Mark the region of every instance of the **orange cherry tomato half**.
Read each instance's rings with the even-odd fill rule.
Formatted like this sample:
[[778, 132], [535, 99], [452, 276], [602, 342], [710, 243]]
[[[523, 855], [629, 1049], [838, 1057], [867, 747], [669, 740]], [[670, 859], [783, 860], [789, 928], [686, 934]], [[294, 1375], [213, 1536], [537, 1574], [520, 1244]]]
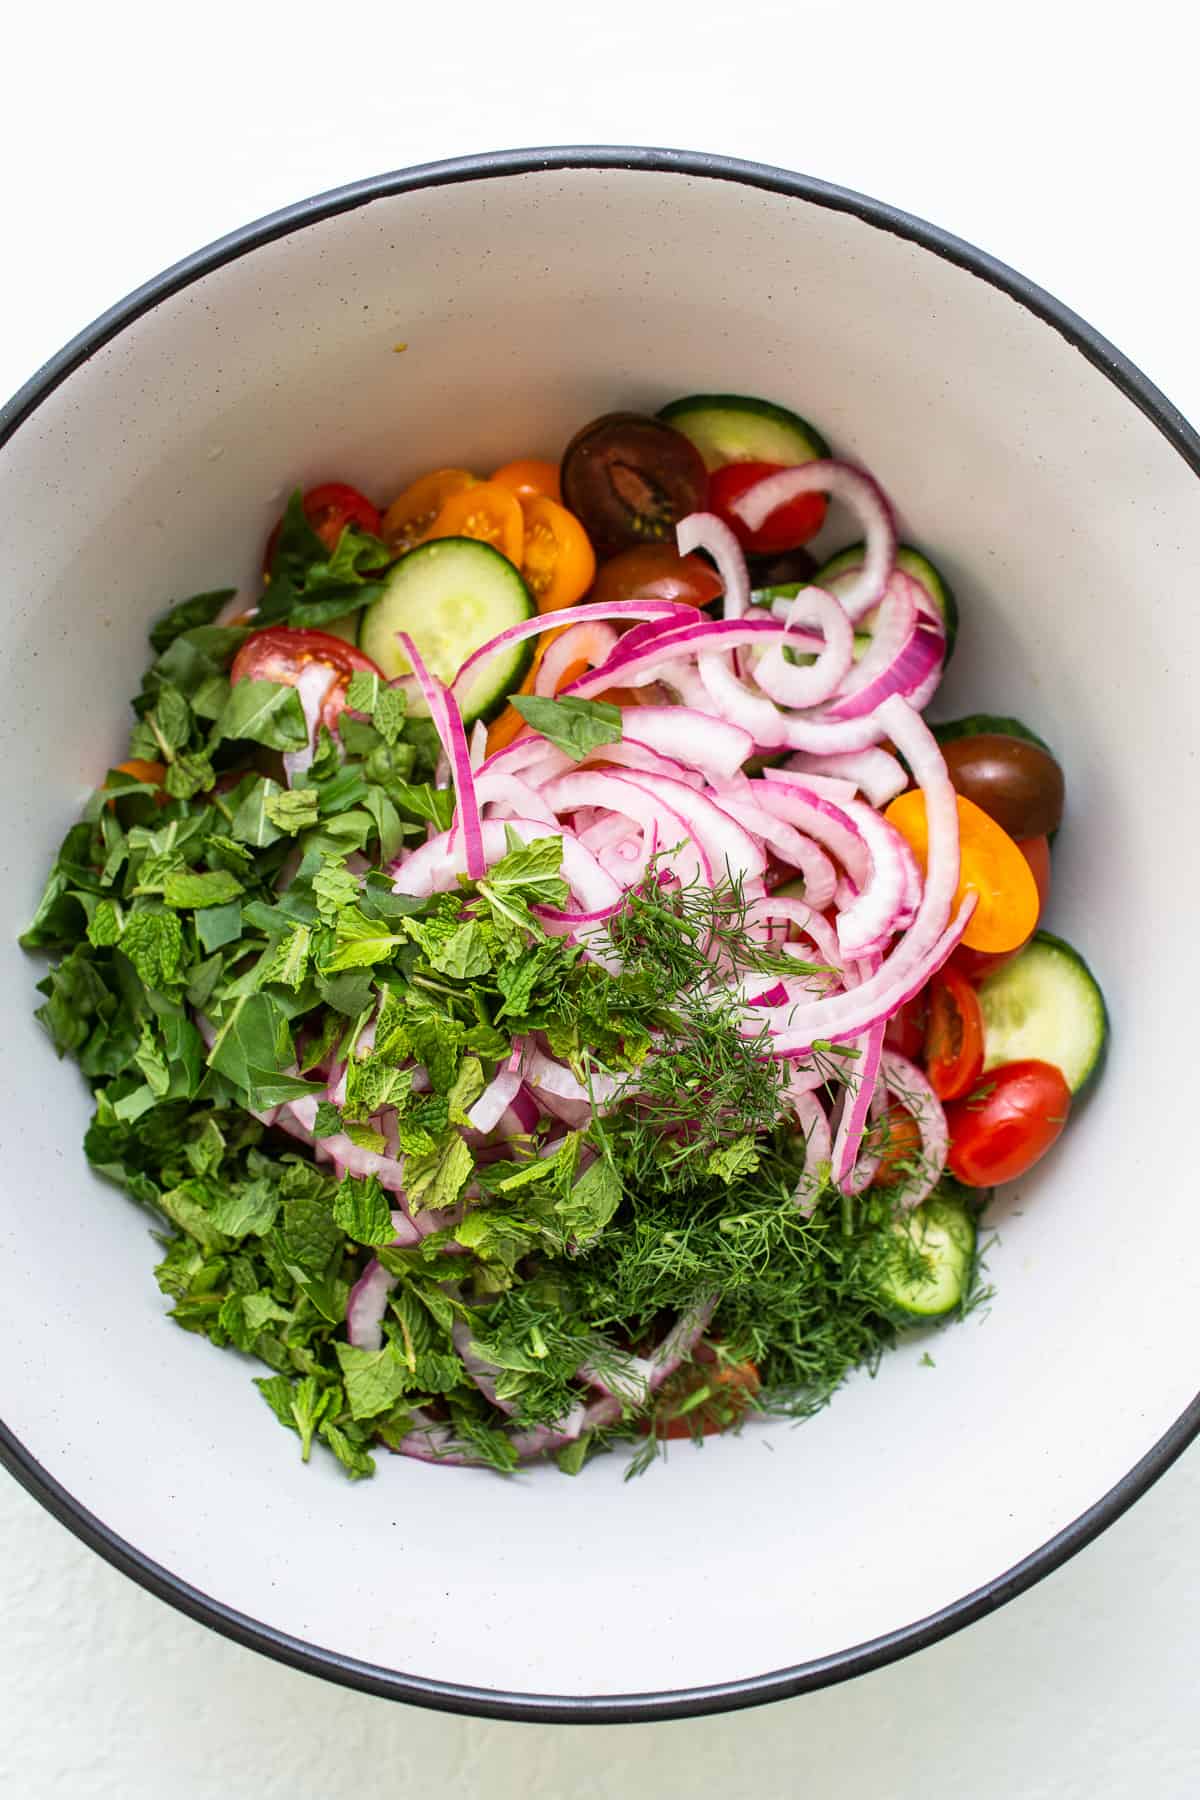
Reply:
[[573, 514], [552, 499], [536, 496], [523, 502], [525, 529], [522, 572], [540, 612], [550, 612], [576, 604], [591, 586], [596, 572], [595, 556], [584, 528]]
[[427, 538], [467, 537], [489, 544], [517, 566], [521, 566], [526, 533], [522, 505], [512, 491], [494, 482], [479, 482], [453, 493], [447, 498], [426, 534]]
[[493, 473], [489, 480], [509, 489], [523, 502], [536, 498], [546, 498], [556, 502], [561, 502], [561, 489], [558, 463], [528, 457], [507, 463]]
[[[987, 976], [1011, 960], [1025, 945], [1017, 946], [1014, 950], [998, 954], [990, 954], [960, 944], [952, 954], [950, 966], [959, 970], [971, 982], [977, 985]], [[1039, 894], [1039, 920], [1045, 911], [1051, 887], [1051, 858], [1048, 840], [1044, 835], [1018, 841], [1018, 846], [1031, 869]]]
[[[674, 1380], [656, 1411], [653, 1427], [656, 1436], [670, 1440], [690, 1438], [699, 1430], [703, 1436], [714, 1435], [736, 1423], [761, 1385], [758, 1370], [751, 1361], [735, 1364], [697, 1363]], [[649, 1435], [652, 1426], [648, 1422], [643, 1428], [644, 1435]]]
[[475, 484], [476, 477], [464, 469], [444, 468], [425, 475], [409, 486], [394, 500], [384, 513], [381, 524], [381, 534], [385, 542], [399, 554], [425, 540], [443, 507], [452, 496]]
[[[981, 809], [962, 795], [956, 795], [960, 843], [960, 876], [953, 904], [955, 909], [968, 892], [977, 895], [977, 904], [961, 940], [968, 947], [993, 953], [1016, 950], [1036, 928], [1039, 909], [1038, 889], [1031, 869], [1014, 840]], [[928, 849], [928, 831], [924, 792], [913, 788], [891, 801], [884, 816], [907, 840], [924, 874]]]
[[798, 548], [814, 537], [824, 523], [827, 507], [826, 497], [819, 493], [804, 494], [775, 509], [756, 530], [751, 530], [733, 509], [732, 503], [760, 480], [786, 466], [777, 463], [753, 461], [728, 463], [711, 472], [709, 483], [709, 507], [734, 533], [745, 550], [753, 554], [772, 555]]
[[972, 1187], [987, 1187], [1015, 1179], [1027, 1172], [1060, 1136], [1069, 1114], [1072, 1095], [1060, 1069], [1040, 1060], [1028, 1059], [993, 1068], [984, 1076], [973, 1093], [945, 1108], [950, 1137], [948, 1168], [958, 1180]]
[[894, 1184], [907, 1173], [908, 1166], [916, 1161], [921, 1153], [921, 1134], [916, 1120], [906, 1107], [893, 1102], [881, 1123], [872, 1130], [878, 1133], [874, 1143], [883, 1143], [880, 1160], [870, 1183], [871, 1187], [883, 1187]]
[[983, 1069], [984, 1055], [984, 1030], [981, 1006], [975, 991], [962, 973], [948, 966], [932, 979], [929, 990], [929, 1009], [925, 1051], [925, 1068], [935, 1093], [943, 1101], [958, 1099], [970, 1093]]

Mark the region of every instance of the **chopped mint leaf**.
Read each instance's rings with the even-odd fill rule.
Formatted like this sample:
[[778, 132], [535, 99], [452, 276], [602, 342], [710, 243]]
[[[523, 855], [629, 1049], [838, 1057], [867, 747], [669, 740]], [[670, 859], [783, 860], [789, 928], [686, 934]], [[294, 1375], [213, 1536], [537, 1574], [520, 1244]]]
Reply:
[[299, 696], [294, 686], [264, 680], [244, 680], [235, 685], [213, 728], [213, 741], [233, 740], [252, 741], [274, 750], [291, 751], [303, 748], [309, 737]]
[[198, 594], [175, 604], [152, 625], [149, 637], [153, 649], [161, 655], [181, 634], [194, 628], [211, 624], [229, 600], [234, 598], [237, 589], [229, 588]]
[[711, 1153], [706, 1164], [707, 1173], [729, 1183], [740, 1176], [754, 1172], [759, 1167], [760, 1157], [753, 1136], [744, 1135], [727, 1144], [720, 1146]]
[[163, 898], [168, 906], [178, 909], [198, 909], [213, 906], [224, 906], [243, 892], [243, 884], [227, 869], [217, 869], [205, 872], [186, 870], [172, 871], [166, 875], [163, 890]]
[[241, 901], [233, 900], [224, 905], [210, 906], [199, 913], [196, 920], [197, 937], [204, 952], [210, 954], [239, 939], [243, 928]]
[[285, 834], [274, 824], [268, 809], [269, 803], [284, 792], [279, 783], [267, 777], [260, 777], [253, 780], [237, 806], [230, 829], [233, 838], [254, 848], [264, 848], [276, 842]]
[[567, 1196], [556, 1204], [555, 1210], [565, 1235], [581, 1248], [596, 1240], [614, 1216], [621, 1202], [623, 1190], [619, 1176], [605, 1158], [599, 1156], [576, 1181]]
[[258, 975], [260, 984], [279, 983], [295, 991], [301, 987], [307, 973], [311, 946], [312, 931], [308, 925], [297, 923], [277, 942], [273, 951]]
[[319, 815], [318, 791], [315, 787], [307, 786], [266, 795], [264, 803], [267, 817], [285, 834], [291, 835], [316, 824]]
[[413, 1384], [413, 1376], [401, 1351], [389, 1341], [379, 1351], [368, 1351], [338, 1342], [336, 1350], [351, 1416], [356, 1420], [366, 1419], [388, 1410]]
[[333, 1220], [355, 1242], [369, 1246], [392, 1244], [396, 1236], [388, 1200], [375, 1176], [361, 1179], [348, 1175], [339, 1184], [333, 1206]]

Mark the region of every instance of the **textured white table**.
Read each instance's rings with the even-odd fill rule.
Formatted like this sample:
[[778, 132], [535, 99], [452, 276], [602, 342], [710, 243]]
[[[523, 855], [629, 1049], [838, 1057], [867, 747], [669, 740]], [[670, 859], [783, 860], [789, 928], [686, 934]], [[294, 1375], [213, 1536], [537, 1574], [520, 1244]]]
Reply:
[[[355, 8], [210, 3], [192, 13], [118, 2], [85, 15], [54, 2], [5, 22], [6, 100], [0, 127], [7, 246], [0, 389], [6, 393], [101, 308], [188, 250], [268, 209], [357, 176], [438, 156], [523, 144], [611, 142], [702, 148], [775, 162], [871, 192], [957, 231], [1041, 281], [1129, 353], [1193, 419], [1200, 419], [1193, 183], [1195, 30], [1169, 0], [1147, 0], [1135, 11], [1011, 0], [986, 15], [960, 4], [745, 0], [736, 8], [666, 0], [565, 22], [565, 5], [411, 7], [364, 0]], [[1195, 1669], [1200, 1648], [1200, 1456], [1193, 1452], [1098, 1543], [1017, 1603], [932, 1650], [858, 1682], [766, 1710], [686, 1724], [582, 1730], [455, 1720], [349, 1694], [258, 1659], [181, 1618], [108, 1569], [0, 1476], [0, 1791], [17, 1799], [225, 1800], [392, 1795], [564, 1797], [718, 1795], [747, 1800], [792, 1796], [1000, 1800], [1184, 1800], [1200, 1791]]]

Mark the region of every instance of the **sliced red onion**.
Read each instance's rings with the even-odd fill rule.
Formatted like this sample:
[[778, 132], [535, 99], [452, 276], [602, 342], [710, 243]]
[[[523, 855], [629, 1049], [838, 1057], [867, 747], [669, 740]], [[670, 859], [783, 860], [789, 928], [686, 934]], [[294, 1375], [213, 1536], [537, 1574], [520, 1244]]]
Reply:
[[542, 1093], [557, 1099], [590, 1106], [593, 1102], [602, 1105], [612, 1100], [621, 1088], [619, 1081], [598, 1071], [591, 1072], [590, 1087], [583, 1085], [569, 1069], [546, 1054], [533, 1044], [525, 1044], [521, 1065], [524, 1078]]
[[[851, 991], [798, 1007], [778, 1019], [772, 1046], [775, 1055], [809, 1054], [814, 1040], [849, 1041], [889, 1017], [941, 967], [959, 941], [974, 908], [975, 894], [967, 894], [948, 928], [946, 923], [959, 879], [958, 803], [940, 749], [925, 723], [902, 698], [895, 696], [883, 703], [878, 715], [886, 734], [896, 745], [925, 794], [928, 828], [928, 852], [923, 894], [913, 923], [876, 974]], [[747, 1031], [755, 1036], [763, 1019], [760, 1011]]]
[[453, 1344], [470, 1378], [481, 1394], [499, 1411], [510, 1416], [515, 1410], [514, 1403], [500, 1398], [496, 1390], [495, 1377], [501, 1372], [497, 1366], [481, 1356], [474, 1349], [470, 1326], [465, 1320], [455, 1320], [451, 1333]]
[[482, 720], [477, 720], [472, 729], [469, 741], [469, 757], [472, 770], [476, 775], [487, 758], [487, 747], [488, 727]]
[[846, 802], [843, 810], [862, 836], [870, 856], [870, 872], [856, 897], [839, 914], [837, 925], [839, 943], [846, 956], [859, 957], [882, 948], [905, 916], [912, 890], [912, 875], [917, 872], [910, 847], [886, 818], [862, 802]]
[[747, 802], [739, 796], [721, 795], [722, 810], [765, 842], [780, 860], [796, 871], [804, 880], [806, 901], [815, 908], [823, 909], [833, 901], [837, 880], [834, 866], [820, 846], [771, 811], [757, 803], [757, 795]]
[[781, 920], [794, 925], [812, 940], [818, 952], [821, 962], [840, 974], [844, 966], [843, 958], [834, 929], [816, 908], [804, 901], [771, 893], [755, 901], [747, 914], [749, 922]]
[[772, 771], [768, 770], [761, 779], [754, 782], [757, 803], [767, 811], [791, 823], [826, 847], [852, 876], [859, 886], [864, 884], [869, 873], [869, 855], [861, 833], [845, 811], [813, 791], [791, 782], [771, 779]]
[[821, 715], [824, 720], [847, 720], [866, 716], [892, 693], [909, 697], [943, 667], [945, 648], [944, 632], [921, 618], [916, 600], [917, 584], [897, 571], [879, 612], [878, 626], [870, 646]]
[[853, 665], [854, 630], [842, 606], [834, 596], [816, 585], [802, 588], [789, 605], [788, 628], [814, 622], [824, 633], [824, 646], [814, 662], [804, 667], [786, 660], [786, 643], [772, 647], [753, 665], [753, 679], [766, 695], [783, 706], [802, 709], [826, 702], [844, 681]]
[[943, 1107], [924, 1073], [913, 1062], [894, 1051], [885, 1049], [882, 1054], [882, 1072], [889, 1093], [913, 1115], [921, 1135], [921, 1171], [905, 1186], [902, 1203], [908, 1208], [914, 1208], [927, 1198], [944, 1173], [949, 1147], [949, 1134]]
[[685, 707], [648, 705], [624, 711], [622, 718], [623, 736], [647, 745], [655, 751], [711, 778], [727, 778], [735, 775], [753, 751], [753, 741], [748, 733], [723, 720], [716, 720], [710, 715], [696, 713]]
[[[572, 625], [595, 621], [626, 620], [655, 621], [676, 619], [682, 622], [696, 617], [696, 609], [681, 602], [648, 599], [586, 604], [573, 607], [570, 613]], [[454, 691], [463, 692], [470, 675], [479, 665], [505, 648], [552, 630], [561, 630], [563, 621], [559, 613], [552, 612], [535, 616], [496, 635], [469, 656], [459, 669], [453, 684]]]
[[494, 775], [518, 775], [536, 787], [549, 774], [563, 772], [574, 765], [571, 758], [547, 741], [527, 728], [526, 732], [488, 758], [479, 771], [479, 779]]
[[522, 1086], [522, 1079], [517, 1071], [503, 1070], [493, 1078], [466, 1115], [472, 1129], [485, 1133], [494, 1129], [507, 1109], [512, 1105]]
[[[774, 771], [778, 775], [794, 772], [803, 777], [832, 777], [862, 792], [871, 806], [882, 809], [909, 785], [907, 774], [896, 758], [882, 748], [876, 747], [855, 752], [821, 755], [799, 752], [789, 760], [786, 769]], [[853, 798], [852, 792], [844, 797]]]
[[698, 659], [697, 670], [702, 684], [719, 716], [731, 722], [750, 735], [757, 745], [772, 749], [783, 742], [784, 718], [772, 699], [755, 691], [736, 675], [723, 655], [701, 654]]
[[481, 879], [487, 866], [484, 858], [479, 811], [475, 793], [474, 777], [461, 714], [453, 693], [429, 672], [413, 640], [405, 631], [395, 633], [400, 648], [409, 661], [429, 709], [429, 713], [450, 764], [456, 795], [456, 825], [462, 832], [466, 875], [473, 880]]
[[[477, 776], [475, 782], [476, 801], [481, 813], [485, 807], [498, 806], [506, 807], [519, 816], [544, 822], [554, 831], [557, 823], [553, 814], [541, 799], [537, 789], [519, 776], [497, 772], [487, 772]], [[452, 831], [453, 836], [458, 831], [456, 826]]]
[[[670, 805], [659, 800], [656, 793], [626, 775], [596, 771], [582, 771], [557, 778], [542, 790], [544, 800], [558, 812], [571, 812], [577, 807], [593, 805], [609, 809], [633, 820], [647, 836], [653, 835], [669, 852], [667, 862], [683, 881], [701, 880], [713, 883], [713, 871], [680, 812], [675, 809], [676, 794], [673, 790]], [[679, 787], [678, 794], [691, 794], [691, 790]]]
[[330, 689], [341, 677], [328, 663], [314, 659], [303, 666], [297, 678], [295, 687], [304, 715], [307, 736], [305, 745], [300, 749], [284, 753], [283, 760], [288, 785], [293, 788], [306, 774], [314, 759], [316, 738], [320, 720], [322, 705]]
[[750, 648], [765, 649], [784, 641], [797, 652], [818, 654], [825, 645], [820, 634], [795, 632], [771, 617], [754, 616], [737, 620], [712, 620], [690, 608], [690, 623], [657, 628], [644, 639], [631, 632], [622, 638], [603, 666], [580, 678], [562, 691], [566, 694], [585, 698], [609, 685], [635, 685], [655, 680], [660, 669], [669, 668], [674, 662], [705, 653], [726, 656], [730, 651]]
[[[848, 1194], [858, 1193], [868, 1184], [878, 1165], [869, 1155], [864, 1161], [862, 1154], [864, 1133], [879, 1081], [885, 1026], [882, 1022], [853, 1042], [859, 1054], [853, 1069], [846, 1069], [847, 1087], [833, 1147], [832, 1162], [834, 1181]], [[858, 985], [877, 971], [880, 959], [872, 955], [854, 967], [853, 981]]]
[[624, 738], [619, 742], [599, 746], [580, 762], [579, 767], [601, 765], [627, 768], [644, 774], [665, 776], [692, 786], [703, 786], [703, 776], [685, 768], [671, 759], [661, 755], [648, 745], [633, 738]]
[[793, 1194], [793, 1201], [801, 1215], [806, 1218], [811, 1216], [831, 1173], [832, 1139], [830, 1125], [824, 1109], [813, 1092], [794, 1094], [792, 1098], [793, 1111], [805, 1137], [806, 1149], [804, 1168]]
[[737, 538], [729, 526], [711, 512], [696, 512], [677, 522], [676, 531], [677, 546], [682, 557], [697, 549], [706, 551], [713, 559], [724, 588], [724, 617], [728, 620], [742, 618], [750, 604], [751, 585], [745, 557]]
[[652, 1392], [657, 1391], [686, 1361], [690, 1360], [711, 1320], [720, 1298], [715, 1292], [699, 1298], [687, 1308], [650, 1356], [651, 1372], [649, 1376], [649, 1385]]
[[844, 587], [839, 597], [849, 618], [856, 621], [880, 601], [894, 569], [897, 540], [895, 522], [890, 504], [877, 482], [864, 471], [837, 459], [819, 459], [768, 475], [731, 502], [732, 509], [751, 531], [758, 530], [772, 512], [805, 494], [824, 493], [850, 507], [861, 521], [865, 543], [864, 562], [856, 580]]
[[645, 1406], [651, 1394], [650, 1381], [656, 1370], [652, 1360], [628, 1354], [620, 1357], [614, 1357], [601, 1372], [590, 1364], [582, 1364], [578, 1372], [579, 1377], [602, 1394], [618, 1402], [621, 1406], [639, 1409]]
[[618, 635], [611, 625], [597, 622], [585, 622], [571, 625], [545, 651], [536, 676], [534, 691], [539, 696], [554, 697], [558, 692], [567, 671], [581, 661], [593, 669], [603, 664], [618, 642]]
[[350, 1290], [347, 1302], [346, 1321], [348, 1342], [359, 1350], [378, 1351], [383, 1347], [382, 1323], [386, 1313], [389, 1296], [399, 1279], [387, 1271], [378, 1261], [373, 1259]]

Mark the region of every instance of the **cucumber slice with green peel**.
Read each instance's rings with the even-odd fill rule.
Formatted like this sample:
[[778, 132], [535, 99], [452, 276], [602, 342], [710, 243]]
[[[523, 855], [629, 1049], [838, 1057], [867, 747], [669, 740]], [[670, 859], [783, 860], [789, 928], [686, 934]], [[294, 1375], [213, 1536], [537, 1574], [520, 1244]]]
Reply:
[[[398, 631], [408, 632], [431, 672], [449, 685], [466, 659], [490, 639], [533, 616], [537, 609], [525, 581], [511, 562], [491, 546], [470, 538], [448, 537], [421, 544], [404, 555], [386, 575], [384, 595], [363, 614], [358, 644], [390, 680], [411, 670], [395, 638]], [[533, 641], [527, 640], [504, 649], [482, 663], [459, 698], [465, 724], [495, 716], [521, 683], [532, 661]], [[424, 714], [427, 710], [419, 695], [409, 697], [410, 712]]]
[[900, 1324], [928, 1323], [945, 1317], [962, 1305], [970, 1286], [976, 1250], [976, 1226], [969, 1212], [960, 1204], [935, 1195], [909, 1213], [895, 1216], [886, 1227], [877, 1287], [884, 1311]]
[[[920, 551], [911, 545], [900, 545], [896, 553], [896, 566], [918, 583], [928, 595], [942, 617], [946, 635], [946, 662], [952, 655], [958, 633], [959, 611], [953, 589], [933, 563]], [[841, 551], [824, 564], [813, 577], [813, 583], [837, 595], [840, 583], [844, 585], [862, 566], [866, 547], [860, 542]], [[870, 623], [871, 614], [862, 622]]]
[[763, 461], [790, 466], [830, 456], [830, 448], [819, 432], [800, 416], [769, 401], [724, 393], [684, 397], [660, 409], [658, 417], [686, 436], [698, 449], [709, 472], [732, 462]]
[[932, 724], [930, 728], [939, 743], [949, 743], [968, 737], [993, 734], [1018, 738], [1035, 744], [1051, 755], [1055, 754], [1044, 739], [1018, 719], [1006, 716], [980, 714], [966, 716], [960, 719]]
[[357, 646], [361, 625], [362, 615], [361, 611], [354, 611], [343, 615], [322, 625], [320, 629], [330, 635]]
[[1109, 1020], [1103, 994], [1084, 959], [1067, 943], [1046, 931], [1038, 931], [1023, 951], [981, 983], [978, 990], [984, 1025], [985, 1072], [1016, 1060], [1037, 1059], [1059, 1067], [1073, 1095], [1081, 1093], [1099, 1072], [1109, 1037]]

